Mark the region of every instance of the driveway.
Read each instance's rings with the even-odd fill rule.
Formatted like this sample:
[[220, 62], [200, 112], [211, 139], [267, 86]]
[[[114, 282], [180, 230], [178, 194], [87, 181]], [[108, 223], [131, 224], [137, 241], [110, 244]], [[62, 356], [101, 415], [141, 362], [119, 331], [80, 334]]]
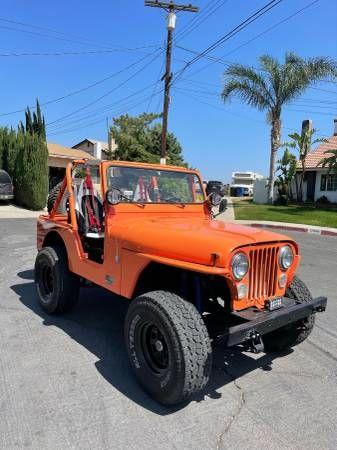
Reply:
[[32, 211], [18, 206], [12, 203], [4, 202], [5, 201], [0, 201], [0, 220], [2, 219], [19, 218], [35, 218], [39, 216], [44, 211]]
[[75, 310], [63, 317], [50, 317], [43, 313], [37, 305], [33, 276], [33, 267], [35, 255], [35, 219], [1, 219], [0, 227], [0, 448], [67, 449], [256, 449], [335, 449], [337, 440], [336, 420], [337, 400], [337, 238], [290, 233], [301, 245], [303, 257], [299, 273], [315, 295], [329, 295], [328, 311], [318, 316], [316, 326], [310, 338], [292, 352], [281, 356], [243, 352], [239, 347], [227, 350], [220, 345], [216, 346], [212, 380], [205, 396], [183, 408], [164, 408], [152, 401], [138, 386], [129, 369], [123, 342], [123, 323], [128, 303], [98, 288], [82, 289], [80, 302]]

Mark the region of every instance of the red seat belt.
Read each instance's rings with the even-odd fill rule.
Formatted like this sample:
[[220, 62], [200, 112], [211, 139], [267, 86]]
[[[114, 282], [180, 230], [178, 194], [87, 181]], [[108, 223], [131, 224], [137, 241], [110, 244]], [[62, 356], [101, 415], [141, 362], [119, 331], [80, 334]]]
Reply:
[[90, 201], [87, 195], [86, 200], [86, 206], [88, 214], [89, 222], [89, 228], [99, 232], [102, 230], [101, 224], [99, 218], [95, 213], [93, 209], [95, 206], [95, 200], [93, 183], [91, 177], [89, 168], [87, 168], [86, 171], [86, 177], [84, 181], [84, 188], [88, 190], [89, 192], [89, 196], [91, 196], [92, 204], [93, 208], [92, 206], [91, 208]]

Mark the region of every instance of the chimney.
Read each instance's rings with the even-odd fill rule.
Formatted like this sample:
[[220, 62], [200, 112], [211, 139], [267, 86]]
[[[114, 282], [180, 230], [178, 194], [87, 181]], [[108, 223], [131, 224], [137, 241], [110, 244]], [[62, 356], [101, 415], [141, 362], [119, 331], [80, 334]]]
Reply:
[[332, 135], [337, 136], [337, 119], [334, 119], [334, 134]]
[[100, 142], [96, 142], [94, 145], [94, 156], [95, 158], [100, 160], [102, 157], [102, 147]]
[[302, 121], [302, 134], [304, 133], [312, 130], [312, 127], [313, 123], [311, 119], [307, 119]]
[[[313, 123], [311, 119], [307, 119], [302, 121], [302, 132], [301, 130], [302, 139], [306, 134], [311, 132], [313, 127], [312, 128]], [[303, 144], [303, 151], [306, 153], [311, 151], [310, 144], [311, 143], [306, 141], [308, 140], [305, 140]]]

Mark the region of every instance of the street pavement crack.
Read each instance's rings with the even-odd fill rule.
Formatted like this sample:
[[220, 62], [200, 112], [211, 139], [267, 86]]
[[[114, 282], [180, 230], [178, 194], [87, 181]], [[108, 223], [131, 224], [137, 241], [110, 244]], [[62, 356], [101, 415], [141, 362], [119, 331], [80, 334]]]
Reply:
[[337, 361], [337, 359], [333, 354], [328, 351], [324, 349], [319, 345], [315, 343], [310, 339], [308, 337], [307, 341], [308, 343], [321, 352], [328, 358], [333, 359], [331, 360]]
[[237, 419], [241, 412], [244, 406], [246, 399], [244, 388], [239, 384], [233, 375], [229, 372], [227, 368], [221, 368], [232, 380], [235, 387], [239, 393], [239, 397], [237, 406], [235, 411], [229, 418], [225, 423], [224, 429], [222, 431], [219, 435], [217, 440], [217, 444], [216, 446], [217, 450], [220, 450], [222, 445], [224, 436], [228, 433], [233, 423]]

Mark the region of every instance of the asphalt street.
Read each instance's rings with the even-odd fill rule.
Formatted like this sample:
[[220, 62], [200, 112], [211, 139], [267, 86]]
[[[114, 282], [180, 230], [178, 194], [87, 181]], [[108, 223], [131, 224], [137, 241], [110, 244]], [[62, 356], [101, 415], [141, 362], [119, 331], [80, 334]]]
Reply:
[[28, 448], [37, 449], [222, 449], [337, 449], [337, 238], [298, 233], [288, 233], [299, 242], [303, 256], [299, 274], [315, 295], [327, 295], [329, 299], [327, 311], [317, 317], [316, 326], [309, 339], [286, 355], [247, 353], [238, 348], [226, 349], [220, 345], [216, 346], [212, 379], [204, 397], [181, 408], [163, 408], [153, 401], [138, 386], [129, 369], [123, 341], [123, 321], [129, 303], [98, 288], [82, 289], [79, 303], [74, 311], [62, 317], [47, 316], [38, 306], [33, 278], [33, 266], [36, 253], [35, 219], [1, 219], [0, 224], [0, 449]]

